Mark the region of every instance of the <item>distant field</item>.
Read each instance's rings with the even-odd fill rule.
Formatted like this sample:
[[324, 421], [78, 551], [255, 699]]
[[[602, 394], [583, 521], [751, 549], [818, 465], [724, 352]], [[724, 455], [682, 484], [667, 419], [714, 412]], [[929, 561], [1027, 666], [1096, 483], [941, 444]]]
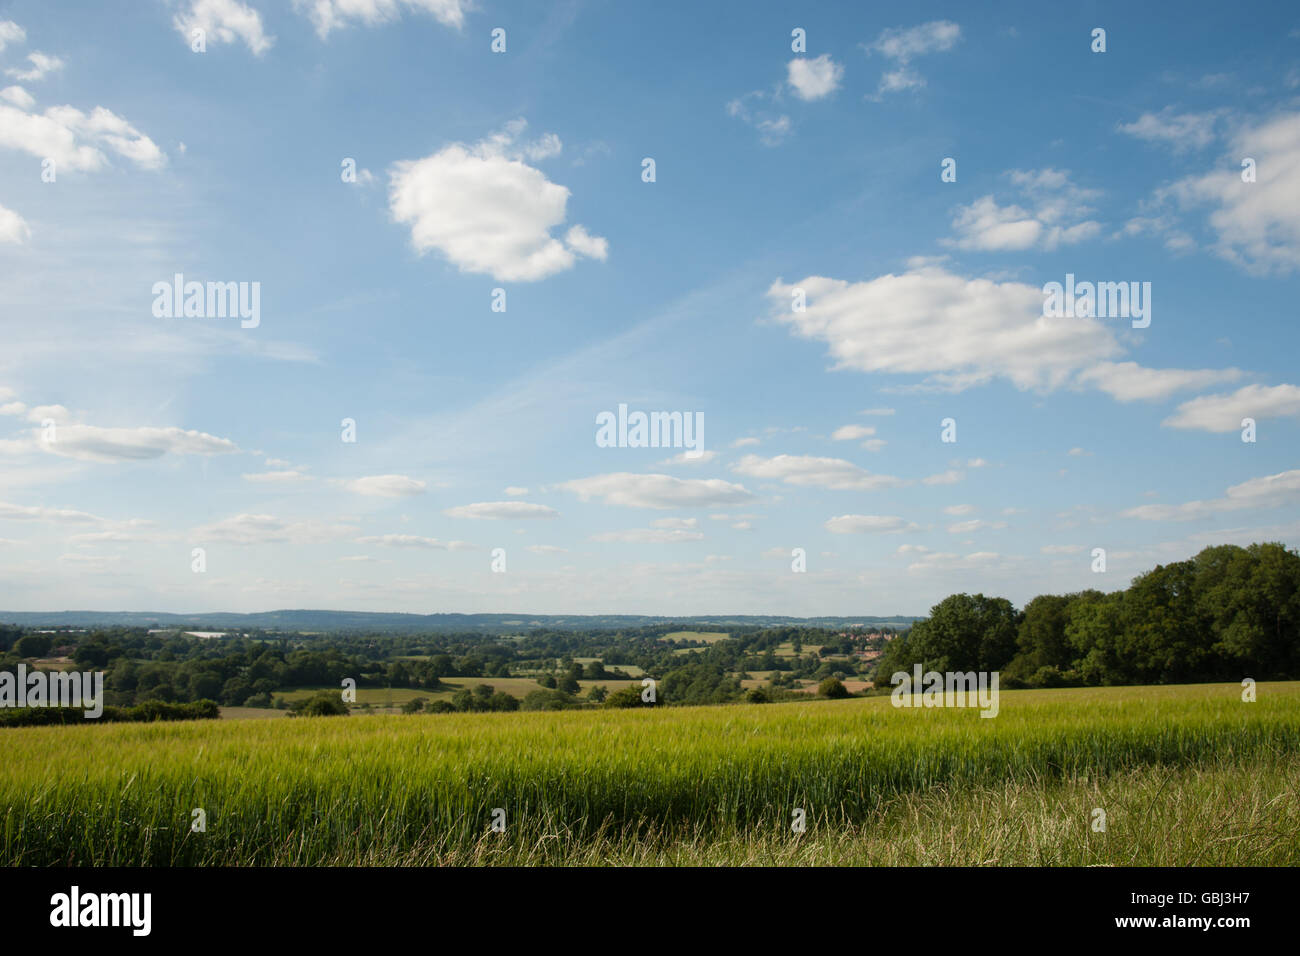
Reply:
[[[777, 646], [774, 652], [775, 656], [780, 657], [796, 657], [792, 642], [786, 642]], [[819, 654], [824, 645], [812, 644], [804, 644], [800, 653], [804, 655], [809, 654]]]
[[243, 707], [220, 707], [220, 718], [224, 720], [233, 720], [279, 718], [288, 716], [288, 711], [269, 708]]
[[[471, 690], [479, 684], [485, 684], [500, 692], [522, 699], [535, 690], [544, 689], [534, 678], [449, 678], [443, 680], [441, 690], [403, 688], [357, 688], [355, 710], [359, 705], [369, 703], [372, 709], [390, 708], [396, 710], [414, 698], [424, 698], [428, 701], [449, 700], [462, 688]], [[274, 696], [289, 702], [311, 697], [323, 691], [341, 694], [341, 687], [316, 687], [277, 692]], [[591, 686], [604, 685], [611, 693], [630, 684], [640, 685], [640, 680], [619, 679], [586, 680], [578, 680], [583, 697]]]
[[[1238, 684], [1003, 692], [998, 717], [984, 720], [974, 709], [893, 708], [888, 697], [756, 705], [483, 714], [365, 716], [14, 728], [1, 732], [0, 806], [7, 807], [0, 863], [7, 865], [357, 864], [832, 861], [965, 864], [1300, 865], [1300, 683], [1260, 683], [1256, 703], [1242, 703]], [[185, 825], [194, 806], [207, 810], [208, 832], [194, 835]], [[488, 834], [491, 811], [500, 806], [507, 814], [507, 833]], [[807, 834], [789, 832], [793, 809], [806, 810]], [[1106, 833], [1088, 828], [1095, 806], [1108, 812]]]
[[700, 642], [712, 644], [730, 637], [728, 633], [688, 631], [676, 631], [664, 635], [659, 639], [675, 643], [685, 641], [694, 642]]

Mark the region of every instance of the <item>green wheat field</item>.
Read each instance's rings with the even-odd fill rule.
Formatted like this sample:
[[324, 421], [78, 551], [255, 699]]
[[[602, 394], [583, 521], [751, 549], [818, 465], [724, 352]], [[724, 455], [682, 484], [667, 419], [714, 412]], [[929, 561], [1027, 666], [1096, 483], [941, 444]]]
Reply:
[[[1243, 702], [1238, 684], [1003, 692], [997, 718], [983, 719], [975, 709], [894, 708], [888, 697], [759, 705], [487, 714], [393, 715], [16, 728], [0, 731], [1, 860], [8, 865], [507, 865], [533, 864], [1210, 865], [1298, 865], [1300, 857], [1300, 683], [1260, 683], [1257, 702]], [[206, 831], [191, 830], [194, 809], [205, 811]], [[504, 833], [491, 830], [496, 808], [504, 810]], [[792, 830], [796, 809], [804, 810], [805, 831]], [[1105, 812], [1105, 830], [1095, 829], [1098, 808]]]

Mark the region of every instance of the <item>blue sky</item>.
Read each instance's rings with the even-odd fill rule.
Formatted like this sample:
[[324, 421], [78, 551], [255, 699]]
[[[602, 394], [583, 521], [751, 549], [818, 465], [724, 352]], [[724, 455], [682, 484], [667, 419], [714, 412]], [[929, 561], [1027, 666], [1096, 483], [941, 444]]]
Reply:
[[[1214, 543], [1296, 539], [1300, 528], [1296, 303], [1300, 270], [1300, 16], [1293, 5], [1143, 7], [1098, 2], [1067, 13], [1026, 4], [774, 4], [655, 5], [427, 0], [184, 0], [107, 4], [0, 2], [0, 608], [198, 611], [315, 607], [426, 612], [920, 614], [949, 592], [984, 590], [1021, 603], [1039, 592], [1123, 588], [1135, 573]], [[595, 419], [619, 407], [702, 416], [704, 455], [689, 460], [680, 448], [599, 447]], [[1070, 274], [1081, 281], [1150, 283], [1150, 319], [1045, 316], [1043, 287]], [[258, 317], [156, 316], [154, 287], [184, 280], [259, 284]]]

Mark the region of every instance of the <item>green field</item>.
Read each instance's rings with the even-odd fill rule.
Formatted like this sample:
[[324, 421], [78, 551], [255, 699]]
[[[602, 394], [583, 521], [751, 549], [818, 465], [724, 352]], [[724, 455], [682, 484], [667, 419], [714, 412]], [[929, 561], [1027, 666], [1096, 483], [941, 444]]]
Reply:
[[[521, 699], [533, 691], [544, 688], [533, 678], [457, 678], [444, 679], [439, 690], [404, 688], [356, 688], [356, 702], [351, 708], [356, 711], [360, 705], [369, 703], [372, 709], [399, 709], [401, 705], [415, 698], [423, 698], [428, 701], [449, 700], [461, 689], [471, 689], [480, 684], [485, 684], [499, 691]], [[321, 692], [340, 693], [341, 688], [321, 686], [278, 692], [273, 696], [289, 702], [311, 697]], [[593, 686], [604, 685], [611, 693], [629, 685], [641, 686], [639, 680], [614, 679], [588, 680], [579, 680], [582, 697]]]
[[[1300, 683], [1263, 683], [1256, 703], [1242, 703], [1237, 684], [1003, 692], [995, 720], [968, 709], [895, 709], [888, 697], [762, 705], [492, 714], [366, 716], [15, 728], [1, 732], [6, 758], [0, 766], [4, 864], [54, 865], [697, 862], [1299, 864], [1297, 790], [1300, 783]], [[207, 833], [189, 833], [190, 812], [200, 806], [207, 812]], [[1107, 811], [1107, 832], [1091, 832], [1090, 813], [1099, 806]], [[492, 809], [506, 809], [506, 833], [489, 833]], [[806, 810], [807, 832], [790, 833], [793, 809]]]

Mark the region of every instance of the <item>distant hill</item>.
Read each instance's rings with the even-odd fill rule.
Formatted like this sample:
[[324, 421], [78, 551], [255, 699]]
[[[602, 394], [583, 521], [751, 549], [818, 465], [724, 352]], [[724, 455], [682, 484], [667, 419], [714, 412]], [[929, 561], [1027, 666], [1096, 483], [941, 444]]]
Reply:
[[300, 609], [241, 614], [227, 613], [176, 614], [156, 612], [112, 612], [90, 611], [23, 612], [0, 611], [0, 622], [31, 627], [62, 627], [127, 626], [197, 630], [256, 629], [288, 631], [413, 633], [420, 632], [465, 632], [500, 633], [537, 628], [574, 631], [639, 627], [664, 624], [702, 625], [715, 627], [804, 625], [836, 628], [853, 626], [908, 626], [916, 617], [899, 615], [888, 617], [871, 616], [802, 618], [774, 615], [723, 615], [699, 616], [477, 614], [442, 613], [425, 615], [381, 612], [362, 612]]

